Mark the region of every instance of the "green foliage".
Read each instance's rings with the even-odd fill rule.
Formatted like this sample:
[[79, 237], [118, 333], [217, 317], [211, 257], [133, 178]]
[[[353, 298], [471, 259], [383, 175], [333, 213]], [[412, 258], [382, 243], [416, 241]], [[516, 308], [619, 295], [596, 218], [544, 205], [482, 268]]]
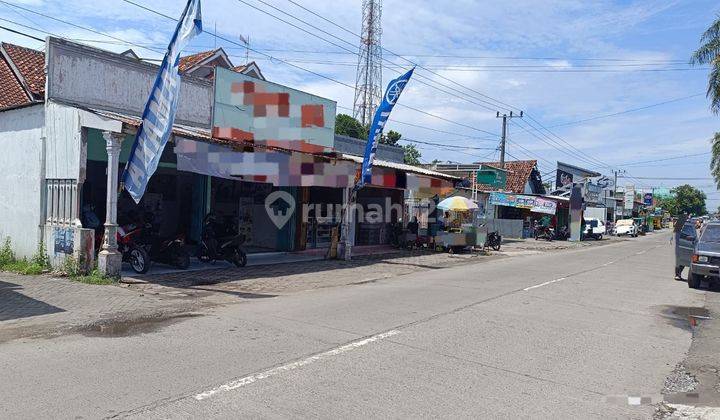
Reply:
[[17, 260], [11, 246], [11, 241], [10, 237], [6, 237], [3, 245], [0, 249], [0, 269], [6, 265]]
[[695, 215], [703, 215], [707, 213], [706, 206], [706, 195], [700, 190], [689, 185], [682, 185], [671, 190], [673, 195], [669, 197], [658, 198], [658, 206], [674, 215], [684, 214], [685, 213]]
[[81, 283], [99, 285], [108, 285], [116, 283], [116, 280], [112, 278], [103, 276], [96, 267], [91, 272], [86, 275], [71, 276], [70, 279]]
[[404, 150], [404, 163], [411, 165], [420, 165], [421, 152], [413, 145], [411, 144], [402, 146]]
[[336, 116], [335, 127], [335, 134], [343, 135], [359, 139], [366, 139], [368, 134], [368, 129], [362, 125], [359, 121], [348, 115], [344, 114], [339, 114]]
[[87, 284], [104, 285], [112, 284], [116, 282], [116, 280], [102, 275], [96, 266], [88, 273], [83, 271], [84, 265], [82, 261], [78, 261], [73, 255], [68, 255], [64, 261], [59, 274], [65, 275], [74, 281]]
[[399, 146], [398, 143], [402, 136], [401, 134], [393, 130], [390, 130], [385, 136], [384, 134], [380, 140], [380, 143], [395, 146]]
[[717, 188], [720, 189], [720, 132], [716, 132], [712, 140], [711, 145], [711, 152], [712, 156], [710, 166], [711, 172], [713, 176], [716, 183]]
[[41, 241], [35, 254], [31, 259], [31, 263], [43, 268], [44, 269], [51, 269], [51, 264], [43, 241]]
[[711, 70], [708, 79], [707, 97], [711, 99], [711, 111], [717, 115], [720, 110], [720, 17], [719, 15], [701, 37], [701, 45], [693, 54], [691, 58], [691, 63], [698, 65], [711, 65]]
[[50, 265], [48, 257], [46, 255], [44, 245], [41, 243], [35, 255], [29, 261], [25, 258], [17, 259], [12, 247], [10, 238], [7, 236], [0, 251], [0, 271], [7, 271], [27, 275], [37, 275], [42, 273], [48, 269]]

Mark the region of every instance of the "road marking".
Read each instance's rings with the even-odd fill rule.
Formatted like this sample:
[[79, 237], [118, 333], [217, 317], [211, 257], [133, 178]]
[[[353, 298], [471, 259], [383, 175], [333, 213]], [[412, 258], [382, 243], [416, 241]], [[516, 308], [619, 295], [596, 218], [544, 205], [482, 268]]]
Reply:
[[222, 392], [230, 391], [279, 374], [288, 371], [294, 370], [313, 363], [325, 358], [339, 355], [369, 344], [395, 335], [401, 332], [397, 330], [391, 330], [386, 332], [344, 345], [331, 350], [314, 355], [307, 358], [270, 369], [263, 372], [241, 378], [196, 395], [195, 399], [200, 401]]
[[647, 252], [649, 251], [647, 249], [636, 253], [636, 255], [641, 255], [646, 253]]
[[562, 277], [557, 279], [546, 282], [536, 285], [525, 288], [523, 291], [527, 291], [533, 289], [541, 287], [554, 283], [565, 280], [566, 278], [567, 277]]
[[603, 266], [607, 266], [611, 265], [615, 263], [615, 261], [611, 261], [609, 262], [608, 262], [604, 264], [603, 265]]

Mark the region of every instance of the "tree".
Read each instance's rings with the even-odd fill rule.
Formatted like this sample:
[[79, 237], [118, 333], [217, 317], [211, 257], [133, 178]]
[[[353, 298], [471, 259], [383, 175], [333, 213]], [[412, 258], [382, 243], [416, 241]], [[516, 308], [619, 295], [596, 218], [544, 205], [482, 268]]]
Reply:
[[335, 127], [335, 133], [337, 134], [365, 140], [367, 138], [368, 132], [367, 128], [362, 125], [357, 119], [345, 114], [339, 114], [336, 116]]
[[715, 180], [718, 189], [720, 189], [720, 132], [716, 132], [712, 140], [711, 151], [712, 156], [710, 166], [711, 172]]
[[387, 133], [387, 134], [382, 136], [380, 140], [380, 143], [394, 146], [398, 146], [398, 143], [402, 136], [401, 134], [395, 131], [391, 130]]
[[676, 215], [686, 213], [694, 215], [703, 215], [707, 213], [706, 206], [706, 196], [704, 192], [690, 185], [682, 185], [671, 190], [673, 197], [669, 199], [663, 199], [660, 201], [661, 207]]
[[701, 37], [701, 45], [693, 54], [691, 60], [691, 64], [710, 65], [711, 69], [708, 79], [707, 97], [711, 99], [711, 111], [716, 114], [720, 113], [720, 15], [714, 21]]
[[411, 165], [420, 165], [421, 153], [414, 145], [410, 144], [402, 146], [404, 150], [404, 163]]

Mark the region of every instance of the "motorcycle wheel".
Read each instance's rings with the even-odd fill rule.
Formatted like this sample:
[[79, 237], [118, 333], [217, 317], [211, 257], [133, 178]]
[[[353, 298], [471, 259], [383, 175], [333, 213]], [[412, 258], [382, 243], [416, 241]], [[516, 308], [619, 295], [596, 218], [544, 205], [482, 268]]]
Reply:
[[190, 267], [190, 257], [188, 251], [184, 247], [180, 247], [173, 252], [173, 264], [178, 268], [185, 270]]
[[143, 274], [147, 273], [150, 267], [149, 261], [150, 261], [149, 255], [145, 249], [138, 247], [133, 247], [129, 252], [129, 262], [133, 271], [139, 274]]
[[235, 249], [231, 257], [231, 262], [237, 267], [244, 267], [247, 263], [247, 258], [246, 254], [242, 251], [238, 249]]
[[498, 251], [499, 251], [501, 247], [501, 243], [499, 241], [494, 243], [491, 246], [493, 250]]

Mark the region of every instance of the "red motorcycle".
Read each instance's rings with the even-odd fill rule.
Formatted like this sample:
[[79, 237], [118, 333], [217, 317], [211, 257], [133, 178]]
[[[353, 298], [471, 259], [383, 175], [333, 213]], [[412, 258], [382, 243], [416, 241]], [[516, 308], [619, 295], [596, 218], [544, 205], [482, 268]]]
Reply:
[[[139, 274], [146, 274], [150, 267], [150, 258], [148, 253], [142, 245], [140, 241], [145, 226], [137, 223], [129, 223], [117, 228], [116, 239], [118, 246], [118, 250], [122, 255], [122, 261], [129, 263], [134, 271]], [[104, 236], [104, 229], [96, 215], [94, 206], [87, 204], [83, 207], [82, 220], [83, 226], [87, 228], [95, 229], [95, 249], [96, 253], [100, 251]]]

